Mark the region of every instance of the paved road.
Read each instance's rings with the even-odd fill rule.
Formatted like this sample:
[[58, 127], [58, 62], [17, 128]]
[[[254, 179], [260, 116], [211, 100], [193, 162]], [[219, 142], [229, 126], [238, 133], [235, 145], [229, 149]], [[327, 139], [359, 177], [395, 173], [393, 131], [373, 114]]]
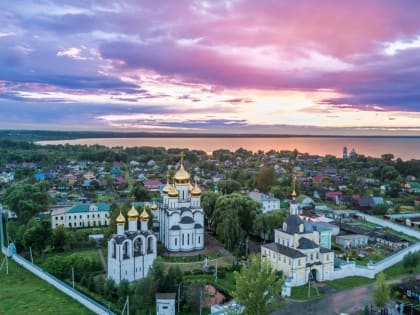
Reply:
[[[318, 314], [327, 315], [336, 315], [342, 313], [354, 314], [359, 311], [364, 309], [366, 305], [372, 304], [372, 299], [371, 297], [374, 284], [369, 284], [367, 285], [347, 290], [333, 293], [326, 293], [326, 295], [320, 298], [308, 302], [294, 301], [289, 303], [281, 309], [273, 313], [272, 315], [314, 315]], [[387, 281], [388, 283], [393, 282], [399, 282], [408, 276], [403, 276]]]

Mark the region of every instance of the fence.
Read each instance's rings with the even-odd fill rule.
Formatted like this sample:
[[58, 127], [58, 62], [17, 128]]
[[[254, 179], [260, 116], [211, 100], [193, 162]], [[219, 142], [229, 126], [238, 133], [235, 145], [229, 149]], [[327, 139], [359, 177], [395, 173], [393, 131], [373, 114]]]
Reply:
[[408, 253], [412, 253], [420, 251], [420, 243], [417, 243], [403, 249], [396, 253], [382, 260], [375, 264], [369, 264], [365, 266], [358, 265], [353, 261], [346, 263], [342, 263], [339, 268], [335, 268], [333, 278], [338, 279], [351, 276], [359, 276], [366, 277], [372, 279], [374, 278], [376, 274], [397, 263], [403, 260], [403, 259]]
[[36, 265], [33, 264], [21, 256], [17, 254], [10, 250], [12, 248], [4, 246], [3, 231], [2, 212], [0, 208], [0, 229], [1, 237], [0, 244], [2, 252], [5, 255], [11, 256], [11, 257], [15, 262], [29, 271], [38, 277], [52, 285], [60, 291], [72, 298], [96, 314], [105, 315], [105, 314], [116, 315], [105, 307], [63, 282]]

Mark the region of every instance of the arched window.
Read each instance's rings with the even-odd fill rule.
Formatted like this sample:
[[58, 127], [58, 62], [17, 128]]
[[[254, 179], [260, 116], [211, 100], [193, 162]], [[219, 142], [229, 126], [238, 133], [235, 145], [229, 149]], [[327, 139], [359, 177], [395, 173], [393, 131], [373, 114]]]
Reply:
[[187, 235], [187, 245], [189, 245], [190, 237], [189, 232]]
[[123, 259], [129, 259], [130, 257], [129, 252], [129, 248], [128, 244], [129, 246], [128, 242], [124, 242], [123, 247]]
[[116, 242], [114, 241], [112, 245], [112, 258], [116, 258]]
[[72, 225], [70, 221], [69, 223], [69, 227], [72, 227]]
[[201, 240], [200, 236], [198, 236], [198, 244], [200, 244]]
[[147, 242], [148, 242], [147, 252], [149, 253], [153, 253], [154, 251], [153, 244], [154, 246], [153, 238], [151, 237], [149, 237]]
[[184, 234], [182, 234], [182, 245], [184, 245]]
[[134, 255], [135, 257], [140, 256], [143, 254], [142, 243], [142, 239], [139, 237], [134, 240]]

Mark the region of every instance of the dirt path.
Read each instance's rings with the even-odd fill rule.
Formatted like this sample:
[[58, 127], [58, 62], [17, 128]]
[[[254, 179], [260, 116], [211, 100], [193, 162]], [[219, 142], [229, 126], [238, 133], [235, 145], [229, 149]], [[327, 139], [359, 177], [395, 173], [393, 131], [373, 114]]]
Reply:
[[[327, 315], [337, 315], [341, 313], [355, 314], [357, 312], [364, 309], [366, 305], [372, 304], [372, 292], [374, 287], [374, 283], [350, 289], [329, 294], [317, 299], [309, 301], [293, 301], [289, 303], [281, 309], [271, 314], [275, 315], [318, 314]], [[388, 283], [400, 282], [407, 279], [407, 275], [385, 281]]]

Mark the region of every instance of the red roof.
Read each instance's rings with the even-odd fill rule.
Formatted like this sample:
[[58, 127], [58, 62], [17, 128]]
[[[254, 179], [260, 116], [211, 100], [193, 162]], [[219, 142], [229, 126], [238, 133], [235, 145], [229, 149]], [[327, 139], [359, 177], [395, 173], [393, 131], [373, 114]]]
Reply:
[[332, 192], [327, 192], [326, 195], [327, 198], [336, 198], [338, 196], [342, 196], [342, 192], [340, 191], [334, 191]]

